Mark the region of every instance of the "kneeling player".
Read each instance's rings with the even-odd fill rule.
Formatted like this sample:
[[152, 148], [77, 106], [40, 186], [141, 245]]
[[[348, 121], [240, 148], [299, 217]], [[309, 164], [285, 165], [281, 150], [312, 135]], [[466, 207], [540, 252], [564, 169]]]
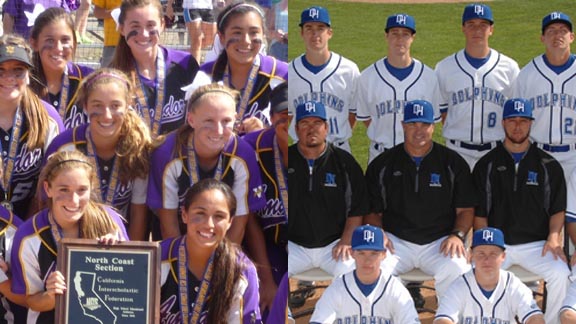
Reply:
[[408, 291], [397, 278], [381, 271], [380, 266], [381, 262], [386, 256], [386, 251], [384, 247], [384, 234], [383, 229], [369, 225], [365, 225], [355, 228], [352, 237], [352, 253], [356, 266], [355, 270], [335, 279], [325, 291], [317, 304], [310, 323], [388, 323], [386, 322], [407, 324], [420, 323], [413, 301]]
[[512, 273], [501, 269], [501, 266], [505, 259], [505, 249], [503, 233], [499, 229], [488, 227], [474, 231], [471, 256], [473, 269], [455, 280], [441, 300], [433, 324], [469, 323], [516, 323], [515, 316], [523, 323], [528, 324], [545, 323], [542, 311], [538, 307], [532, 295], [532, 291], [526, 286]]

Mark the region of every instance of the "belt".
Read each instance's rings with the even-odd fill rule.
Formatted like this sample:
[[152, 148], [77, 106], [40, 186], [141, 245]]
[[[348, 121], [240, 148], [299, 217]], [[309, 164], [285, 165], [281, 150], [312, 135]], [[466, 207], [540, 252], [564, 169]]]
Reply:
[[475, 144], [454, 140], [450, 140], [451, 143], [462, 148], [468, 149], [470, 150], [483, 151], [490, 150], [496, 146], [499, 141], [495, 142], [491, 142], [482, 144]]
[[542, 149], [546, 151], [554, 153], [561, 152], [567, 152], [571, 150], [576, 148], [576, 144], [575, 143], [563, 145], [558, 145], [542, 144], [538, 143], [537, 146]]

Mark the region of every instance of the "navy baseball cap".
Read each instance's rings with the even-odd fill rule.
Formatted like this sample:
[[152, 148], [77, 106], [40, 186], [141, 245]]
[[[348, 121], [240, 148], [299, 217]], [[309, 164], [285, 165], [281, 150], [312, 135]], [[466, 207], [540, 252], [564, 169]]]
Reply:
[[505, 250], [505, 245], [504, 236], [501, 230], [491, 227], [487, 227], [480, 229], [476, 230], [473, 234], [473, 238], [471, 248], [473, 248], [482, 245], [492, 245], [497, 246]]
[[534, 120], [532, 113], [533, 108], [531, 102], [528, 100], [520, 98], [514, 98], [506, 101], [504, 105], [503, 114], [503, 119], [515, 117], [522, 117]]
[[566, 24], [569, 28], [570, 31], [572, 31], [572, 24], [571, 20], [569, 16], [561, 12], [552, 12], [544, 17], [542, 21], [542, 32], [543, 34], [547, 26], [553, 23], [557, 23], [558, 22]]
[[272, 113], [278, 113], [288, 109], [288, 82], [284, 82], [274, 88], [270, 93], [270, 107]]
[[392, 15], [387, 18], [387, 22], [385, 30], [385, 32], [388, 32], [390, 28], [399, 27], [407, 28], [411, 30], [413, 32], [411, 33], [416, 33], [416, 24], [414, 19], [412, 16], [405, 14], [396, 14]]
[[353, 250], [367, 250], [382, 251], [386, 251], [384, 244], [384, 233], [382, 229], [378, 227], [370, 225], [363, 225], [356, 228], [355, 229], [352, 235], [351, 246]]
[[424, 123], [433, 124], [434, 122], [434, 111], [433, 107], [431, 103], [425, 100], [415, 100], [406, 102], [404, 109], [404, 123], [411, 123], [420, 122]]
[[12, 60], [18, 61], [25, 64], [29, 67], [32, 67], [33, 65], [30, 60], [30, 57], [28, 53], [25, 48], [17, 45], [7, 44], [2, 44], [0, 47], [0, 63]]
[[465, 22], [472, 19], [483, 19], [488, 21], [491, 25], [494, 23], [493, 16], [491, 8], [487, 5], [483, 4], [470, 4], [465, 7], [462, 18], [462, 24], [464, 25]]
[[313, 6], [303, 10], [301, 14], [301, 20], [299, 26], [302, 27], [305, 23], [312, 22], [318, 22], [323, 23], [330, 27], [331, 26], [331, 22], [328, 10], [326, 8], [318, 6]]
[[296, 123], [302, 119], [310, 117], [316, 117], [325, 120], [327, 120], [325, 107], [322, 103], [314, 101], [309, 101], [298, 105], [296, 111]]

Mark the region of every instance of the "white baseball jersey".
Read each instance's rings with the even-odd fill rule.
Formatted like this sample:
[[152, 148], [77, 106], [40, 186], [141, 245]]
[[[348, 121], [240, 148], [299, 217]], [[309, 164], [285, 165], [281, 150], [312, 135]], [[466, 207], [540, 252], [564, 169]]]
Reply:
[[447, 113], [443, 130], [443, 136], [448, 139], [477, 144], [493, 142], [504, 138], [504, 132], [501, 125], [503, 105], [512, 94], [512, 85], [519, 72], [518, 64], [512, 59], [492, 49], [488, 61], [478, 69], [471, 65], [466, 58], [463, 50], [449, 56], [438, 63], [436, 67], [436, 72], [442, 101], [440, 105], [441, 111]]
[[[384, 58], [367, 67], [361, 74], [357, 82], [356, 97], [357, 110], [356, 114], [359, 121], [371, 120], [367, 133], [368, 138], [372, 141], [370, 149], [376, 147], [376, 151], [382, 152], [384, 148], [389, 149], [404, 141], [404, 137], [402, 125], [404, 106], [406, 101], [413, 100], [426, 100], [432, 103], [435, 110], [435, 120], [440, 121], [438, 84], [433, 70], [418, 60], [414, 59], [414, 66], [412, 72], [403, 80], [397, 79], [386, 66]], [[371, 152], [371, 160], [375, 157]]]
[[[298, 105], [307, 101], [317, 101], [323, 103], [326, 108], [327, 120], [329, 124], [329, 132], [327, 140], [340, 146], [342, 142], [347, 142], [352, 135], [352, 130], [349, 123], [349, 113], [356, 113], [354, 98], [355, 83], [360, 74], [358, 67], [355, 63], [336, 53], [332, 52], [329, 62], [319, 73], [315, 74], [310, 71], [303, 65], [302, 60], [303, 55], [293, 60], [289, 65], [288, 79], [290, 84], [288, 92], [289, 102], [289, 113], [294, 116]], [[295, 123], [291, 123], [289, 131], [292, 138], [298, 140], [294, 128]]]
[[376, 286], [369, 296], [364, 295], [356, 283], [353, 271], [336, 278], [324, 292], [317, 303], [310, 322], [325, 323], [378, 323], [403, 324], [420, 323], [413, 301], [408, 291], [397, 278], [383, 272], [382, 273]]
[[538, 143], [558, 145], [576, 143], [576, 63], [558, 75], [546, 65], [542, 55], [535, 58], [521, 70], [514, 87], [514, 96], [530, 100], [533, 105], [533, 115], [535, 119], [530, 134], [533, 140]]
[[500, 270], [500, 276], [498, 284], [489, 299], [482, 293], [476, 280], [473, 271], [468, 272], [457, 279], [451, 284], [448, 290], [441, 300], [435, 318], [447, 318], [456, 323], [500, 323], [505, 324], [516, 323], [515, 316], [518, 316], [521, 323], [525, 323], [528, 318], [536, 314], [542, 314], [533, 297], [531, 290], [526, 286], [512, 273], [504, 270]]

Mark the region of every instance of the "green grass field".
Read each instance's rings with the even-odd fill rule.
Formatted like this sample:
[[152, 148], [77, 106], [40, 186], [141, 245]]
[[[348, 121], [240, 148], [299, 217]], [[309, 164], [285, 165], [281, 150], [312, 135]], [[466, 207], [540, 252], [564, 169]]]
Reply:
[[[464, 38], [461, 29], [461, 16], [466, 3], [446, 4], [377, 4], [328, 1], [289, 0], [289, 31], [290, 37], [289, 54], [290, 60], [304, 52], [304, 47], [300, 35], [299, 21], [302, 9], [315, 5], [322, 5], [330, 11], [334, 35], [330, 43], [330, 49], [354, 61], [361, 70], [386, 55], [386, 44], [384, 38], [384, 30], [386, 19], [389, 15], [396, 13], [406, 13], [415, 17], [417, 33], [411, 51], [412, 55], [432, 68], [443, 58], [463, 48]], [[501, 0], [487, 3], [492, 7], [495, 22], [494, 33], [490, 40], [491, 47], [515, 59], [521, 68], [534, 57], [542, 53], [545, 49], [540, 41], [541, 21], [544, 16], [553, 11], [562, 11], [576, 20], [576, 8], [573, 0]], [[361, 166], [366, 167], [368, 153], [368, 140], [365, 135], [366, 129], [362, 123], [357, 123], [351, 143], [353, 153]], [[441, 128], [437, 125], [434, 139], [442, 143]]]

